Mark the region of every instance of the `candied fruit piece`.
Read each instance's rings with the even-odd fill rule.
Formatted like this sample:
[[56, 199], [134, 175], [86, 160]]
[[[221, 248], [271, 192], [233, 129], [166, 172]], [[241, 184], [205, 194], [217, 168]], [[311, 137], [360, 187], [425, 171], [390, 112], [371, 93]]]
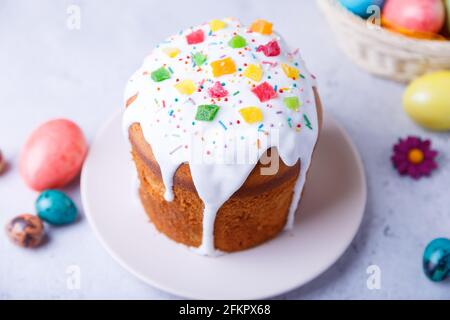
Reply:
[[263, 72], [261, 67], [258, 63], [258, 65], [253, 64], [249, 64], [247, 68], [244, 70], [243, 75], [248, 78], [254, 81], [259, 82], [262, 78], [262, 76]]
[[187, 35], [186, 36], [187, 43], [190, 45], [192, 44], [196, 44], [200, 43], [204, 41], [204, 34], [203, 30], [199, 29], [199, 30], [194, 31]]
[[299, 77], [299, 71], [297, 68], [287, 65], [289, 64], [282, 63], [281, 66], [283, 71], [287, 77], [293, 79], [293, 80], [297, 80]]
[[183, 80], [181, 81], [175, 85], [175, 87], [181, 94], [190, 95], [196, 91], [196, 86], [193, 80]]
[[268, 35], [272, 34], [272, 28], [273, 24], [265, 20], [261, 19], [258, 19], [254, 21], [250, 27], [250, 29], [252, 32], [256, 32], [264, 35]]
[[217, 19], [214, 19], [210, 21], [209, 24], [211, 31], [214, 32], [222, 29], [226, 27], [226, 23], [222, 21]]
[[269, 57], [278, 56], [280, 53], [280, 48], [277, 41], [276, 40], [272, 40], [267, 43], [268, 44], [262, 45], [261, 45], [257, 48], [257, 52], [263, 52], [265, 56]]
[[239, 35], [235, 35], [233, 38], [232, 37], [228, 43], [230, 47], [235, 48], [242, 48], [246, 46], [246, 42], [245, 38]]
[[255, 87], [252, 91], [258, 98], [260, 102], [264, 102], [276, 97], [276, 93], [272, 86], [268, 83], [264, 82], [259, 85]]
[[195, 119], [199, 121], [212, 121], [215, 117], [219, 109], [219, 106], [215, 105], [199, 105], [196, 114]]
[[236, 71], [236, 67], [234, 61], [229, 57], [222, 59], [211, 62], [212, 71], [214, 77], [217, 77], [228, 74], [232, 74]]
[[220, 98], [225, 97], [228, 95], [228, 91], [222, 86], [221, 82], [217, 81], [216, 81], [212, 87], [208, 89], [208, 94], [209, 92], [210, 97], [215, 98]]
[[207, 58], [207, 56], [200, 52], [198, 52], [194, 54], [193, 53], [192, 58], [196, 66], [200, 67], [201, 66], [206, 62]]
[[161, 68], [154, 70], [151, 74], [151, 78], [156, 82], [160, 82], [170, 78], [170, 74], [169, 72], [166, 68], [162, 67]]
[[301, 105], [298, 98], [299, 97], [293, 96], [289, 97], [285, 97], [283, 101], [284, 101], [285, 106], [289, 109], [293, 110], [294, 111], [298, 111], [298, 110]]
[[259, 107], [251, 106], [249, 107], [243, 108], [239, 110], [239, 112], [243, 118], [247, 123], [252, 124], [257, 122], [261, 122], [263, 119], [263, 115]]
[[165, 54], [171, 58], [173, 58], [177, 56], [179, 54], [180, 50], [178, 48], [174, 48], [168, 47], [166, 48], [164, 48], [163, 51]]

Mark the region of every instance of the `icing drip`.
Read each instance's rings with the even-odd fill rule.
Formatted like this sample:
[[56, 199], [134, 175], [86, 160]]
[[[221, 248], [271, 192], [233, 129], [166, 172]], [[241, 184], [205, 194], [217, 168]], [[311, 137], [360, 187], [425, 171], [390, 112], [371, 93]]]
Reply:
[[[145, 140], [151, 145], [154, 156], [160, 167], [165, 190], [165, 201], [173, 201], [173, 177], [178, 167], [184, 163], [189, 163], [192, 177], [196, 190], [204, 205], [202, 245], [195, 251], [211, 256], [217, 252], [214, 247], [214, 222], [219, 208], [242, 186], [260, 158], [271, 147], [275, 147], [280, 158], [287, 166], [294, 166], [300, 159], [301, 167], [287, 219], [286, 228], [292, 228], [295, 213], [303, 188], [318, 134], [318, 122], [313, 88], [314, 82], [298, 52], [290, 50], [279, 35], [251, 32], [234, 19], [224, 19], [225, 27], [213, 32], [208, 24], [185, 30], [161, 43], [145, 60], [142, 66], [129, 80], [125, 93], [129, 105], [123, 116], [123, 131], [128, 137], [128, 127], [134, 123], [140, 123]], [[205, 104], [220, 107], [216, 114], [203, 114], [199, 116], [198, 109]], [[261, 95], [257, 93], [259, 85], [263, 84], [270, 89]], [[165, 68], [156, 75], [154, 70]], [[234, 65], [225, 65], [231, 60]]]

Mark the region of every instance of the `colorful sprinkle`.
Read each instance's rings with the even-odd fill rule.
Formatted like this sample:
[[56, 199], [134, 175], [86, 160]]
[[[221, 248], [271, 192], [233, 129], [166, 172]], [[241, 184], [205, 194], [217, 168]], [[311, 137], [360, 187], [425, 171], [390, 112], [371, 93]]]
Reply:
[[220, 120], [218, 121], [220, 125], [225, 129], [223, 130], [227, 130], [228, 129], [224, 123]]
[[126, 103], [126, 107], [127, 107], [133, 103], [137, 98], [139, 94], [139, 92], [136, 93], [136, 94], [127, 99]]
[[312, 130], [313, 129], [311, 125], [311, 123], [307, 115], [305, 114], [303, 114], [303, 117], [305, 121], [305, 126], [310, 129]]
[[263, 61], [260, 63], [270, 65], [270, 67], [274, 68], [275, 67], [279, 64], [277, 62]]
[[179, 145], [179, 146], [172, 150], [169, 154], [171, 155], [177, 151], [182, 148], [182, 145]]
[[288, 117], [287, 121], [290, 128], [292, 128], [292, 118]]

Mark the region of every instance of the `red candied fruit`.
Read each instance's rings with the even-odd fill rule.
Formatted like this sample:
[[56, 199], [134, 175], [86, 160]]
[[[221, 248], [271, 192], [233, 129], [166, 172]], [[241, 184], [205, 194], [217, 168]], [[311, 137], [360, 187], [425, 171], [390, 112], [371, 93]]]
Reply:
[[259, 85], [255, 87], [252, 91], [258, 98], [260, 102], [264, 102], [276, 97], [277, 93], [276, 92], [270, 84], [266, 82], [264, 82]]
[[280, 53], [280, 48], [277, 41], [275, 40], [273, 40], [264, 45], [260, 45], [257, 49], [257, 52], [263, 52], [265, 56], [269, 57], [278, 56]]
[[190, 45], [192, 44], [196, 44], [200, 43], [204, 41], [204, 34], [203, 30], [199, 29], [199, 30], [194, 31], [187, 35], [186, 36], [187, 43]]

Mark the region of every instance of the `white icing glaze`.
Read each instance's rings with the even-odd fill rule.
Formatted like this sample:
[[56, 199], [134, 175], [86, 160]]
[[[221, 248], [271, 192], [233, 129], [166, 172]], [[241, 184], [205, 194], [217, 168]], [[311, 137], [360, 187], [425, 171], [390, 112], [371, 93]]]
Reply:
[[[145, 60], [142, 66], [129, 80], [125, 93], [126, 100], [138, 93], [137, 97], [126, 109], [123, 119], [123, 128], [127, 136], [130, 124], [139, 123], [159, 165], [166, 190], [164, 196], [167, 201], [173, 201], [173, 177], [180, 164], [189, 162], [192, 178], [197, 191], [204, 204], [202, 245], [195, 250], [201, 254], [212, 255], [218, 252], [214, 249], [214, 222], [218, 210], [243, 184], [264, 152], [271, 147], [276, 147], [280, 157], [286, 165], [292, 166], [301, 161], [301, 172], [295, 185], [293, 198], [289, 211], [286, 228], [292, 228], [295, 213], [303, 188], [318, 134], [318, 122], [313, 87], [315, 83], [297, 51], [291, 51], [277, 33], [266, 35], [250, 32], [235, 19], [225, 19], [227, 27], [212, 33], [208, 24], [185, 30], [161, 43]], [[210, 63], [225, 57], [232, 58], [237, 68], [236, 73], [213, 77]], [[262, 103], [251, 90], [252, 86], [261, 84], [265, 81], [280, 91], [275, 98]], [[195, 121], [197, 105], [214, 104], [221, 107], [213, 121]], [[263, 114], [263, 121], [253, 124], [246, 123], [240, 114], [239, 109], [250, 106], [259, 107]], [[262, 78], [258, 83], [241, 75], [248, 64], [260, 64], [263, 70]], [[281, 52], [278, 56], [268, 57], [255, 49], [275, 39], [280, 46]], [[222, 82], [229, 94], [226, 98], [214, 99], [209, 96], [208, 91], [216, 81]], [[199, 89], [190, 95], [183, 95], [173, 86], [183, 80], [192, 80]], [[170, 79], [159, 82], [152, 81], [150, 73], [163, 66], [171, 71]], [[188, 46], [185, 35], [200, 29], [204, 31], [205, 40], [201, 43]], [[247, 40], [247, 47], [239, 49], [232, 48], [227, 44], [236, 32]], [[299, 69], [301, 76], [297, 79], [288, 78], [281, 68], [281, 62]], [[302, 104], [297, 111], [291, 110], [284, 105], [283, 98], [296, 96]], [[200, 67], [194, 65], [190, 55], [199, 51], [207, 56], [206, 63]], [[171, 58], [164, 52], [164, 48], [176, 48], [180, 50], [178, 56]]]

